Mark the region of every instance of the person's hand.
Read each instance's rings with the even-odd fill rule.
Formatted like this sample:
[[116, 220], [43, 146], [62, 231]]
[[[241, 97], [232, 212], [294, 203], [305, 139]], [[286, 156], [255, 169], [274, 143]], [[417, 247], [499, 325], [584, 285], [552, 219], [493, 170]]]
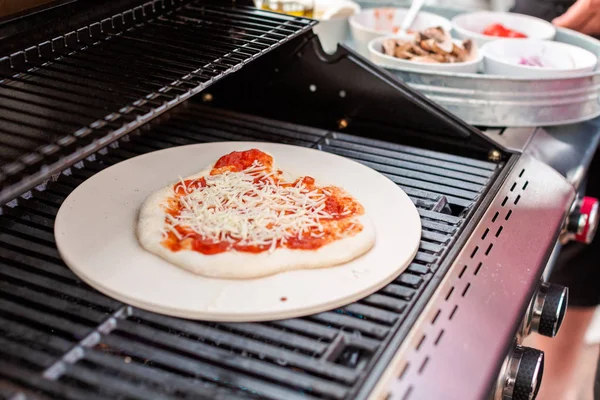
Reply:
[[553, 20], [552, 23], [557, 26], [572, 29], [588, 35], [595, 35], [600, 34], [600, 0], [577, 0], [575, 4], [572, 6], [562, 15]]

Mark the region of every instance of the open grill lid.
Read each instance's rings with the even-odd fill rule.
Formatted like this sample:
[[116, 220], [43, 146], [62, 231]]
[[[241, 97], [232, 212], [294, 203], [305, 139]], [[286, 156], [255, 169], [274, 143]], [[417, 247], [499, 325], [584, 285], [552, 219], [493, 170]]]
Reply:
[[256, 58], [309, 29], [315, 23], [309, 20], [260, 11], [253, 8], [220, 3], [165, 1], [157, 0], [128, 11], [95, 22], [22, 51], [0, 58], [0, 151], [0, 203], [5, 202], [47, 179], [50, 174], [56, 173], [152, 119]]
[[[494, 147], [480, 132], [459, 120], [345, 48], [332, 59], [326, 58], [310, 29], [316, 22], [303, 18], [271, 13], [233, 2], [182, 0], [127, 1], [125, 5], [138, 7], [106, 17], [117, 6], [102, 8], [111, 2], [96, 0], [93, 8], [88, 2], [72, 1], [25, 17], [8, 20], [0, 26], [2, 49], [0, 61], [0, 204], [6, 203], [57, 173], [231, 74], [249, 82], [254, 82], [253, 95], [268, 93], [269, 101], [278, 104], [294, 99], [293, 107], [305, 109], [305, 114], [320, 115], [309, 107], [316, 102], [293, 85], [319, 80], [318, 85], [336, 87], [344, 84], [352, 102], [339, 102], [330, 111], [328, 121], [346, 113], [358, 120], [367, 117], [382, 121], [387, 119], [395, 135], [426, 131], [431, 135], [473, 145], [480, 150]], [[271, 76], [274, 64], [292, 66], [274, 81]], [[42, 17], [55, 14], [62, 10], [66, 16], [53, 23]], [[398, 118], [394, 110], [406, 110], [407, 118]], [[256, 59], [262, 62], [251, 68], [246, 64]], [[66, 27], [73, 30], [59, 35], [56, 31]], [[246, 98], [239, 93], [241, 101], [256, 101], [252, 97]], [[72, 20], [81, 23], [86, 23], [74, 28]], [[319, 101], [330, 101], [330, 93]], [[287, 63], [292, 58], [298, 59], [300, 63]], [[31, 46], [33, 36], [39, 44]], [[273, 51], [286, 42], [285, 48]], [[300, 79], [293, 79], [300, 72]]]

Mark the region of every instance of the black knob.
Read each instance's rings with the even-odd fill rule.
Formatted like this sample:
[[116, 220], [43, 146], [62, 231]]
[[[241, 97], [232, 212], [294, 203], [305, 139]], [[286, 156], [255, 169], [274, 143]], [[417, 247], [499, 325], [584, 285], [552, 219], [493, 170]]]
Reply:
[[542, 310], [539, 323], [538, 332], [543, 335], [549, 337], [554, 337], [558, 333], [566, 312], [568, 300], [568, 288], [560, 285], [553, 284], [549, 284], [547, 290], [546, 296]]
[[520, 361], [517, 368], [514, 384], [514, 387], [511, 399], [514, 400], [534, 400], [538, 393], [541, 383], [543, 373], [544, 357], [544, 353], [538, 350], [526, 347], [516, 346], [520, 353]]
[[554, 337], [558, 333], [566, 312], [568, 301], [568, 288], [560, 285], [546, 283], [542, 283], [537, 293], [533, 303], [531, 323], [531, 328], [542, 335], [549, 337]]

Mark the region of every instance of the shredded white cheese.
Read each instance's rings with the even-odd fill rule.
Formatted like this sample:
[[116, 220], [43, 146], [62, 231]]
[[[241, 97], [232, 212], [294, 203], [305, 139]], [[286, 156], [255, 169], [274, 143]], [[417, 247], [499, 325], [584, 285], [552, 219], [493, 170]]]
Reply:
[[[217, 242], [226, 241], [232, 243], [236, 242], [243, 246], [269, 246], [269, 251], [273, 251], [279, 244], [284, 244], [290, 237], [306, 235], [313, 237], [322, 237], [324, 230], [321, 220], [330, 219], [337, 215], [324, 212], [326, 198], [330, 193], [323, 190], [309, 190], [300, 179], [295, 185], [285, 187], [272, 178], [272, 173], [256, 160], [252, 166], [240, 172], [227, 172], [205, 177], [206, 186], [201, 188], [186, 188], [184, 181], [175, 187], [173, 193], [175, 197], [175, 189], [179, 193], [185, 189], [186, 194], [176, 197], [180, 202], [181, 212], [176, 217], [168, 216], [165, 223], [167, 231], [176, 232], [175, 226], [181, 225], [193, 231], [204, 239]], [[344, 215], [351, 213], [344, 209]]]

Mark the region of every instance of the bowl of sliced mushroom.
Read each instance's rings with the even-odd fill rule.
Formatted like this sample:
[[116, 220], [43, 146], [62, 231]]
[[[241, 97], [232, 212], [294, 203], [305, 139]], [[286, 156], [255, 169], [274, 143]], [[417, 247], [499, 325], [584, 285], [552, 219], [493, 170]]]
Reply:
[[442, 27], [435, 27], [418, 32], [401, 36], [387, 36], [374, 39], [368, 44], [370, 59], [378, 65], [391, 69], [428, 71], [443, 71], [457, 73], [478, 73], [483, 57], [479, 52], [475, 43], [469, 39], [463, 40], [453, 39]]

